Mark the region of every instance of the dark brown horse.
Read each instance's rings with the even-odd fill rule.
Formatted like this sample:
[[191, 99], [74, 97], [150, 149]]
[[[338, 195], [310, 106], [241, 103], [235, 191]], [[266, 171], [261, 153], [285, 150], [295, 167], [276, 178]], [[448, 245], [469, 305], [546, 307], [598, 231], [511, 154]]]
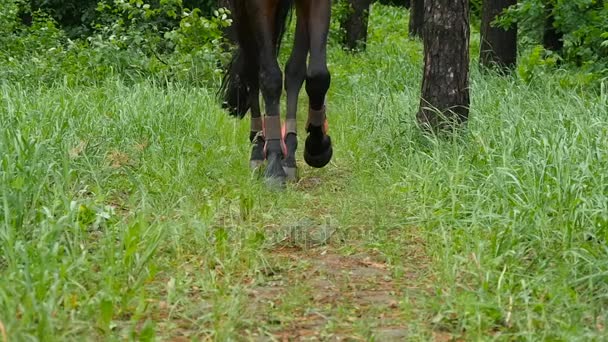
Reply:
[[[325, 97], [330, 85], [330, 76], [326, 60], [326, 48], [331, 12], [331, 0], [231, 0], [234, 26], [238, 47], [223, 83], [224, 106], [231, 114], [243, 118], [247, 112], [251, 111], [251, 125], [250, 140], [253, 145], [250, 160], [251, 167], [256, 168], [268, 161], [264, 175], [267, 180], [280, 183], [297, 178], [296, 159], [297, 140], [296, 117], [298, 96], [305, 80], [309, 102], [309, 111], [306, 129], [308, 135], [305, 143], [304, 158], [308, 165], [320, 168], [328, 164], [332, 156], [332, 144], [327, 132]], [[285, 88], [287, 95], [287, 109], [285, 122], [281, 123], [280, 106], [283, 84], [283, 77], [277, 58], [282, 37], [289, 17], [295, 4], [297, 19], [294, 46], [285, 69]], [[260, 89], [263, 98], [265, 113], [262, 119], [259, 98]]]

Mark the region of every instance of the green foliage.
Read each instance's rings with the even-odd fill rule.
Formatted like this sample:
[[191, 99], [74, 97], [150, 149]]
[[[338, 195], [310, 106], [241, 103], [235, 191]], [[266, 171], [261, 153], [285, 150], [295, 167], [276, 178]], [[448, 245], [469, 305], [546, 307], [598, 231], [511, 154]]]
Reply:
[[[39, 10], [50, 14], [53, 18], [71, 39], [85, 37], [89, 35], [93, 32], [94, 23], [99, 22], [102, 15], [98, 10], [100, 4], [100, 0], [23, 0], [21, 1], [29, 6], [22, 6], [21, 12], [27, 16], [29, 12], [28, 7], [35, 11]], [[205, 16], [210, 15], [216, 5], [213, 0], [183, 0], [183, 7], [193, 9], [198, 9], [202, 11]], [[178, 1], [152, 0], [146, 2], [152, 8], [161, 8], [167, 6], [174, 6]], [[178, 17], [170, 18], [165, 18], [170, 25], [177, 26], [179, 23]], [[101, 4], [109, 3], [113, 1], [101, 0]], [[137, 2], [124, 1], [123, 3], [137, 4]]]
[[346, 33], [343, 23], [346, 21], [347, 17], [352, 10], [352, 9], [348, 0], [334, 0], [332, 6], [332, 15], [330, 29], [330, 38], [333, 44], [341, 44], [344, 40]]
[[197, 9], [190, 11], [186, 9], [183, 13], [183, 17], [180, 23], [179, 28], [165, 34], [165, 37], [174, 44], [177, 52], [189, 54], [194, 53], [205, 55], [213, 55], [208, 52], [214, 52], [205, 50], [210, 43], [215, 47], [219, 46], [222, 42], [222, 31], [231, 25], [230, 12], [226, 9], [222, 8], [214, 11], [212, 16], [208, 17], [203, 16], [201, 10]]
[[518, 64], [517, 69], [518, 76], [525, 82], [527, 83], [551, 73], [551, 70], [556, 66], [558, 58], [553, 55], [551, 56], [546, 56], [545, 51], [542, 45], [537, 45], [521, 58]]
[[[557, 58], [561, 61], [582, 68], [586, 73], [599, 75], [608, 75], [608, 4], [598, 0], [552, 0], [553, 9], [550, 13], [554, 19], [554, 28], [563, 35], [564, 45], [563, 51], [558, 51], [558, 55], [548, 54], [548, 58]], [[504, 27], [508, 26], [515, 22], [519, 25], [520, 41], [523, 47], [531, 48], [530, 53], [535, 54], [536, 45], [542, 40], [546, 14], [548, 14], [546, 8], [547, 4], [546, 0], [523, 0], [511, 8], [498, 20], [497, 24]], [[532, 61], [536, 58], [532, 56]]]
[[[7, 49], [0, 51], [0, 59], [6, 61], [0, 68], [0, 74], [9, 79], [18, 79], [26, 75], [30, 79], [44, 83], [65, 80], [69, 82], [84, 83], [98, 82], [111, 75], [120, 75], [126, 79], [156, 78], [160, 80], [179, 80], [201, 84], [216, 80], [217, 66], [228, 60], [222, 30], [231, 24], [229, 13], [225, 9], [216, 10], [209, 16], [203, 16], [200, 9], [189, 10], [183, 7], [181, 0], [161, 0], [154, 5], [140, 0], [99, 1], [96, 11], [96, 22], [90, 35], [82, 39], [70, 39], [51, 16], [40, 11], [33, 12], [30, 25], [22, 24], [19, 14], [25, 4], [19, 0], [2, 0], [9, 10], [1, 13], [2, 29], [7, 31], [0, 40], [4, 40]], [[31, 63], [22, 63], [25, 59]]]
[[[29, 7], [35, 12], [40, 11], [47, 13], [51, 16], [66, 33], [72, 39], [85, 36], [92, 32], [91, 24], [97, 16], [96, 9], [98, 0], [22, 0], [28, 2]], [[22, 13], [27, 15], [28, 11], [23, 8]]]
[[469, 8], [471, 16], [471, 22], [475, 24], [479, 25], [482, 15], [482, 5], [484, 0], [469, 0]]
[[108, 0], [99, 2], [97, 9], [100, 17], [95, 27], [100, 34], [122, 49], [126, 48], [140, 50], [146, 50], [150, 48], [158, 48], [162, 41], [164, 34], [173, 30], [181, 20], [182, 6], [181, 0], [161, 0], [158, 6], [154, 6], [141, 0]]
[[0, 11], [0, 32], [1, 36], [0, 39], [7, 40], [7, 35], [12, 35], [14, 32], [20, 25], [18, 16], [24, 3], [24, 0], [0, 0], [0, 7], [3, 11]]

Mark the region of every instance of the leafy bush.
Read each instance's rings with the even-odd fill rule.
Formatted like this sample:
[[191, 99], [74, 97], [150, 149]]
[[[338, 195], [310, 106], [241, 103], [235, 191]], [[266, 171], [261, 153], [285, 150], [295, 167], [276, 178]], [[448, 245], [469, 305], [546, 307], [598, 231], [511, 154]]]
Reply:
[[554, 28], [563, 35], [564, 49], [557, 54], [548, 52], [544, 53], [548, 58], [553, 59], [581, 67], [587, 72], [596, 74], [599, 78], [608, 73], [608, 3], [598, 0], [554, 0], [550, 3], [545, 0], [522, 0], [517, 5], [513, 6], [497, 21], [500, 26], [508, 26], [515, 22], [519, 25], [520, 43], [534, 55], [537, 51], [537, 46], [542, 38], [547, 10], [547, 4], [553, 5], [553, 9], [551, 13], [554, 19]]
[[[98, 10], [98, 4], [100, 0], [22, 0], [23, 4], [27, 4], [22, 11], [25, 17], [29, 17], [29, 10], [24, 9], [29, 7], [34, 11], [42, 11], [48, 13], [66, 33], [71, 38], [81, 38], [90, 35], [93, 31], [93, 24], [99, 21], [100, 12]], [[216, 4], [214, 0], [183, 0], [183, 5], [185, 8], [198, 9], [206, 16], [210, 15], [215, 8]], [[153, 0], [145, 2], [152, 8], [161, 8], [166, 5], [174, 4], [178, 1]], [[169, 20], [173, 26], [179, 26], [179, 20]], [[102, 3], [110, 3], [112, 1], [102, 0]]]
[[18, 16], [20, 12], [24, 2], [19, 0], [0, 0], [0, 8], [2, 8], [2, 11], [0, 11], [0, 39], [7, 40], [6, 38], [14, 33], [15, 30], [19, 27], [19, 23]]
[[[96, 10], [98, 0], [28, 0], [29, 8], [35, 12], [38, 11], [48, 13], [61, 28], [65, 31], [67, 36], [71, 38], [84, 37], [92, 32], [91, 23], [95, 20], [97, 15]], [[29, 16], [28, 11], [23, 11], [25, 17]]]
[[[29, 11], [29, 5], [22, 0], [0, 0], [5, 9], [0, 16], [1, 44], [7, 48], [0, 51], [0, 75], [4, 79], [26, 79], [46, 83], [60, 80], [79, 83], [97, 82], [111, 75], [120, 75], [126, 79], [137, 79], [153, 77], [158, 79], [186, 81], [201, 84], [214, 81], [218, 66], [227, 59], [222, 30], [231, 24], [227, 10], [216, 10], [207, 18], [199, 8], [192, 10], [184, 7], [181, 0], [160, 0], [155, 4], [137, 0], [105, 0], [98, 3], [95, 16], [96, 20], [91, 27], [91, 33], [84, 38], [70, 38], [51, 15], [40, 11]], [[29, 23], [24, 23], [20, 15], [24, 10], [30, 14]]]
[[524, 82], [528, 83], [542, 76], [556, 66], [557, 62], [557, 58], [554, 56], [548, 57], [544, 55], [545, 51], [542, 45], [537, 45], [530, 50], [527, 54], [522, 57], [517, 67], [517, 72], [519, 76]]

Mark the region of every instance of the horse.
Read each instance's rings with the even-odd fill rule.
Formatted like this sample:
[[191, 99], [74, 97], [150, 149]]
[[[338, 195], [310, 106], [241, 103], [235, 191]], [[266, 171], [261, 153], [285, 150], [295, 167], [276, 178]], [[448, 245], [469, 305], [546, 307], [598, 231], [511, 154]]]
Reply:
[[[251, 169], [259, 169], [267, 161], [264, 177], [268, 182], [284, 185], [288, 182], [297, 180], [296, 152], [298, 145], [296, 119], [298, 98], [304, 82], [309, 101], [308, 118], [305, 127], [307, 134], [304, 151], [304, 161], [314, 168], [323, 168], [330, 162], [333, 152], [331, 139], [328, 133], [328, 122], [326, 114], [326, 96], [332, 79], [327, 66], [327, 43], [331, 14], [331, 0], [230, 0], [236, 44], [236, 48], [220, 88], [223, 99], [222, 106], [231, 115], [242, 119], [250, 110], [251, 116], [249, 140], [252, 145], [249, 161]], [[283, 85], [283, 74], [277, 61], [284, 32], [293, 14], [294, 6], [296, 14], [296, 23], [293, 48], [285, 67], [286, 120], [281, 124], [280, 105]], [[260, 113], [260, 91], [264, 102], [264, 117]]]

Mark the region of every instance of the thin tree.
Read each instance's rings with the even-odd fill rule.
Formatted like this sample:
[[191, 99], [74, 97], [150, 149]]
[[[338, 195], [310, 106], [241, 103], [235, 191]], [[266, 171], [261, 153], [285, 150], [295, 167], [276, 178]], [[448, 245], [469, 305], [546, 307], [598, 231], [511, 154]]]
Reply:
[[344, 44], [348, 49], [357, 51], [361, 50], [365, 50], [367, 42], [368, 31], [369, 13], [372, 0], [348, 0], [349, 8], [348, 16], [345, 19], [343, 24], [346, 31]]
[[493, 25], [494, 20], [508, 7], [517, 4], [517, 0], [484, 0], [482, 8], [482, 18], [480, 56], [480, 62], [482, 66], [489, 67], [497, 66], [504, 71], [511, 69], [516, 65], [517, 53], [517, 27], [514, 23], [509, 29], [504, 29]]
[[410, 10], [409, 33], [409, 37], [421, 37], [423, 33], [424, 20], [425, 0], [410, 0]]
[[470, 100], [469, 95], [469, 43], [470, 37], [468, 0], [425, 0], [425, 26], [423, 35], [424, 47], [424, 73], [420, 106], [417, 116], [417, 120], [423, 127], [435, 130], [446, 130], [455, 125], [466, 121], [468, 117]]
[[558, 51], [562, 50], [563, 46], [563, 33], [558, 30], [555, 25], [555, 20], [554, 5], [552, 0], [547, 0], [544, 2], [545, 10], [545, 18], [543, 38], [543, 45], [545, 49], [552, 51]]
[[410, 0], [377, 0], [377, 2], [384, 5], [397, 6], [402, 6], [409, 9], [410, 5]]
[[218, 3], [218, 7], [222, 8], [226, 8], [231, 9], [231, 1], [229, 0], [218, 0], [217, 3]]

